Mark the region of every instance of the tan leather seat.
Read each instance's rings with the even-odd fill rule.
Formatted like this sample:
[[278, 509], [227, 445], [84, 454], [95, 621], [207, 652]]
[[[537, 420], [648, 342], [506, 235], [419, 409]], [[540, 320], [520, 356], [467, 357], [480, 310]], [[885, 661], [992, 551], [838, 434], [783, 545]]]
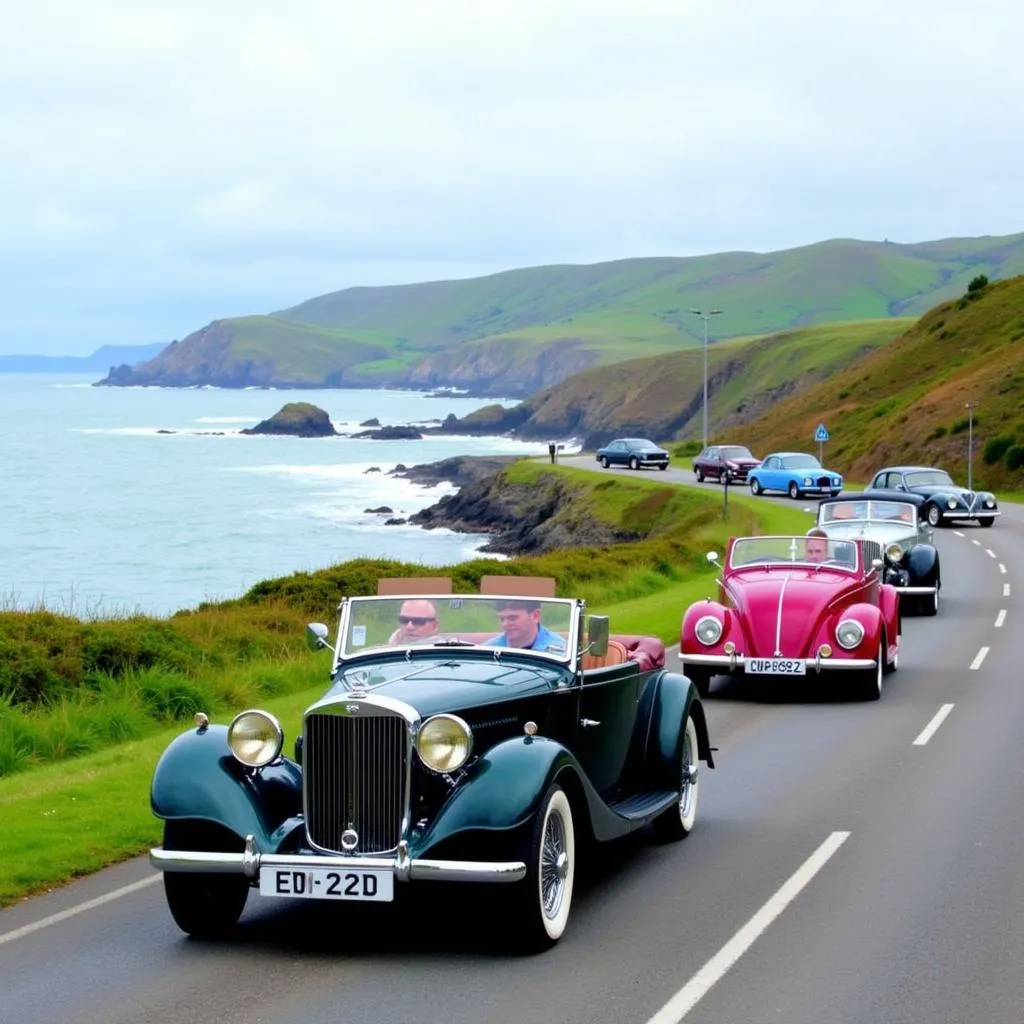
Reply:
[[583, 671], [625, 663], [629, 658], [625, 645], [611, 638], [608, 642], [608, 650], [602, 657], [587, 653], [583, 655], [581, 667]]

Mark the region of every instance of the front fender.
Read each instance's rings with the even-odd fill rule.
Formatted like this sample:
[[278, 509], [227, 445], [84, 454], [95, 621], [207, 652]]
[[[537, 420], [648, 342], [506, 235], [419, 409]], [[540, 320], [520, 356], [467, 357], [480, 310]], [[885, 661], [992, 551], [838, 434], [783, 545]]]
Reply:
[[273, 835], [281, 824], [302, 812], [301, 768], [286, 757], [256, 772], [247, 771], [231, 754], [227, 744], [227, 727], [211, 725], [203, 729], [193, 729], [178, 736], [166, 749], [156, 765], [151, 786], [151, 807], [156, 816], [165, 820], [194, 819], [216, 822], [242, 837], [253, 833], [258, 847], [264, 851], [275, 849], [280, 839]]
[[495, 745], [474, 765], [470, 776], [447, 801], [427, 830], [413, 846], [418, 855], [457, 835], [477, 831], [513, 831], [532, 817], [551, 781], [562, 769], [571, 768], [581, 777], [583, 773], [569, 751], [558, 742], [542, 737], [517, 737]]
[[697, 733], [699, 757], [713, 768], [713, 757], [703, 705], [697, 697], [695, 687], [685, 676], [665, 671], [658, 680], [658, 689], [653, 709], [646, 759], [649, 779], [667, 788], [678, 786], [680, 745], [682, 741], [682, 731], [687, 715], [692, 715]]
[[939, 584], [939, 558], [937, 550], [931, 545], [919, 544], [911, 548], [907, 555], [907, 563], [909, 575], [909, 583], [913, 586], [930, 586]]
[[[849, 606], [823, 624], [815, 640], [812, 650], [816, 649], [823, 643], [828, 643], [833, 649], [835, 659], [848, 658], [877, 658], [881, 637], [885, 622], [882, 609], [872, 604], [864, 603], [857, 603]], [[864, 628], [864, 635], [859, 645], [851, 651], [841, 647], [836, 640], [835, 630], [841, 620], [849, 618], [856, 619]], [[883, 606], [890, 601], [889, 594], [893, 595], [898, 603], [898, 595], [894, 588], [888, 585], [882, 585], [880, 600]]]

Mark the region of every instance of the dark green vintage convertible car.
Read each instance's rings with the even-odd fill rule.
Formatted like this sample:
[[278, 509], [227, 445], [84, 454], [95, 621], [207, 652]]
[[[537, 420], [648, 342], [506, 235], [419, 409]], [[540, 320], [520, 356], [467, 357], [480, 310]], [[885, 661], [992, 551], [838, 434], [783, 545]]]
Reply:
[[534, 949], [557, 942], [569, 919], [577, 861], [587, 837], [608, 841], [649, 825], [662, 840], [681, 840], [695, 827], [700, 760], [714, 767], [703, 707], [687, 677], [664, 670], [665, 646], [656, 637], [609, 636], [607, 617], [586, 614], [584, 601], [555, 598], [553, 579], [484, 576], [480, 594], [454, 594], [449, 579], [381, 580], [377, 596], [344, 598], [335, 640], [320, 623], [307, 628], [311, 646], [333, 650], [330, 688], [305, 714], [292, 758], [283, 754], [284, 737], [277, 719], [263, 710], [244, 711], [226, 726], [209, 724], [205, 716], [171, 743], [156, 766], [151, 793], [152, 811], [165, 822], [163, 845], [150, 851], [151, 864], [163, 871], [167, 902], [176, 923], [192, 936], [220, 936], [235, 926], [252, 888], [264, 897], [387, 902], [399, 899], [403, 882], [494, 883], [502, 924]]

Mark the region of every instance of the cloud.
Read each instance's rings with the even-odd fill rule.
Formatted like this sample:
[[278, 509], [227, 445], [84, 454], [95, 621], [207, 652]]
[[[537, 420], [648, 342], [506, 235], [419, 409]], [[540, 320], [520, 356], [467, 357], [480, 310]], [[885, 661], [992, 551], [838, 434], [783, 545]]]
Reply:
[[965, 10], [921, 0], [863, 0], [859, 3], [623, 0], [465, 0], [267, 3], [36, 0], [0, 14], [0, 154], [5, 178], [0, 213], [0, 351], [88, 351], [102, 343], [136, 343], [180, 337], [216, 316], [272, 310], [337, 287], [481, 273], [537, 263], [785, 247], [837, 236], [906, 239], [1019, 231], [1024, 67], [1016, 55], [1024, 18], [1017, 3], [981, 0]]

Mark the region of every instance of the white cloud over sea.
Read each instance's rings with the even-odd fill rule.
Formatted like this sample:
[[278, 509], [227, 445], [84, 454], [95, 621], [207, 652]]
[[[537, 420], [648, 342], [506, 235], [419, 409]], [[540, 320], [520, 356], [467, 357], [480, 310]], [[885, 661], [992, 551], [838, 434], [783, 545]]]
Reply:
[[969, 6], [919, 1], [704, 0], [413, 0], [266, 2], [12, 0], [0, 14], [0, 352], [87, 353], [102, 344], [139, 344], [181, 337], [216, 317], [268, 311], [341, 287], [477, 275], [517, 266], [742, 249], [769, 250], [842, 236], [913, 241], [953, 235], [1004, 234], [1024, 229], [1019, 181], [1024, 177], [1024, 63], [1019, 58], [1024, 8], [1008, 0], [981, 0]]

